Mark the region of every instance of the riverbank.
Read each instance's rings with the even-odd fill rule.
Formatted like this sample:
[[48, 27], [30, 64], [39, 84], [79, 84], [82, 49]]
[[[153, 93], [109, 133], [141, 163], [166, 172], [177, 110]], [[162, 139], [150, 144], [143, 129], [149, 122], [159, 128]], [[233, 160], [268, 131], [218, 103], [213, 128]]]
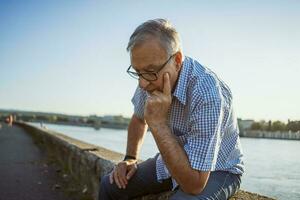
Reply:
[[294, 140], [300, 140], [300, 132], [282, 132], [276, 131], [278, 132], [259, 131], [250, 130], [246, 130], [240, 133], [240, 137], [257, 138], [277, 139]]

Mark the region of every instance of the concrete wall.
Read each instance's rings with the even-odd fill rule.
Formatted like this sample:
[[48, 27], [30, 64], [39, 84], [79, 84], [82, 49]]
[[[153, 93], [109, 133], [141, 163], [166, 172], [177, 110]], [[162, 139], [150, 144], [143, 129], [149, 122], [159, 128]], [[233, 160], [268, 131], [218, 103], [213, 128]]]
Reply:
[[[59, 133], [50, 130], [38, 128], [24, 123], [18, 123], [18, 125], [24, 128], [33, 138], [40, 147], [47, 150], [49, 156], [53, 156], [57, 162], [61, 165], [65, 172], [71, 175], [72, 181], [76, 184], [78, 192], [84, 191], [89, 198], [87, 198], [97, 200], [99, 185], [99, 181], [100, 177], [110, 172], [114, 165], [116, 163], [123, 159], [123, 155], [98, 146], [93, 145], [71, 138]], [[250, 199], [271, 199], [266, 197], [244, 191], [240, 191], [230, 199], [234, 200], [241, 199], [245, 200]], [[138, 199], [146, 200], [155, 199], [166, 200], [173, 193], [169, 192], [165, 192], [157, 195], [149, 195]]]

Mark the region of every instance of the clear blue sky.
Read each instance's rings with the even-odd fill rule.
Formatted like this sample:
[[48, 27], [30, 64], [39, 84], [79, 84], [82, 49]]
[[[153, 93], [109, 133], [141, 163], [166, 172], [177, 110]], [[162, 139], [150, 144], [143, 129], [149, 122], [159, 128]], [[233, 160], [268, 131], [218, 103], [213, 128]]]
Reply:
[[129, 56], [125, 49], [129, 38], [135, 27], [146, 20], [156, 18], [168, 18], [177, 28], [181, 35], [185, 55], [191, 56], [217, 73], [231, 88], [234, 95], [237, 115], [242, 118], [274, 120], [300, 119], [300, 1], [191, 1], [105, 1], [81, 0], [59, 1], [26, 1], [0, 0], [0, 108], [9, 109], [17, 109], [86, 115], [93, 114], [101, 115], [114, 114], [131, 115], [133, 110], [130, 100], [136, 86], [137, 82], [129, 77], [125, 72], [130, 63]]

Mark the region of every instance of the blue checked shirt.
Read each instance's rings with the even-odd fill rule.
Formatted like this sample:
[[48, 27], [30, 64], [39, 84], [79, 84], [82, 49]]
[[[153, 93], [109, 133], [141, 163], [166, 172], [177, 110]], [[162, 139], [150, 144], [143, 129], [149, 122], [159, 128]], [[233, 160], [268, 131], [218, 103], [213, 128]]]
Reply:
[[[224, 171], [228, 171], [235, 174], [242, 174], [244, 170], [243, 155], [239, 138], [239, 131], [237, 123], [237, 119], [234, 113], [232, 103], [232, 95], [230, 90], [226, 84], [221, 80], [210, 70], [191, 58], [185, 57], [178, 81], [173, 94], [172, 102], [169, 114], [169, 125], [174, 135], [185, 150], [192, 168], [201, 171], [214, 171], [219, 170]], [[144, 119], [144, 107], [148, 94], [138, 86], [132, 100], [135, 115], [141, 119]], [[156, 168], [157, 180], [160, 181], [171, 177], [164, 163], [163, 158], [159, 155], [156, 162]], [[172, 179], [174, 189], [177, 185], [176, 180]]]

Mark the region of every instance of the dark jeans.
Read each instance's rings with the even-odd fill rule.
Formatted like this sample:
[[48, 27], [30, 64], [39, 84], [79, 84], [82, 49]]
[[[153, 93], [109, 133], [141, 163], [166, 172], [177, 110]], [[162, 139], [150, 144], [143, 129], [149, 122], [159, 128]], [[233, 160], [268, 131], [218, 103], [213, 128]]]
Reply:
[[[136, 172], [129, 181], [127, 187], [124, 189], [119, 189], [115, 183], [110, 184], [109, 179], [109, 175], [104, 176], [101, 180], [98, 200], [124, 200], [131, 199], [138, 196], [149, 194], [153, 194], [162, 192], [167, 191], [172, 189], [172, 183], [171, 179], [167, 179], [162, 182], [158, 182], [156, 178], [156, 156], [155, 158], [151, 158], [139, 164]], [[183, 192], [180, 188], [176, 190], [175, 194], [170, 197], [171, 200], [198, 199], [226, 200], [231, 196], [239, 189], [241, 181], [241, 176], [233, 174], [228, 172], [222, 171], [215, 171], [210, 173], [210, 177], [204, 190], [198, 195], [189, 195]]]

